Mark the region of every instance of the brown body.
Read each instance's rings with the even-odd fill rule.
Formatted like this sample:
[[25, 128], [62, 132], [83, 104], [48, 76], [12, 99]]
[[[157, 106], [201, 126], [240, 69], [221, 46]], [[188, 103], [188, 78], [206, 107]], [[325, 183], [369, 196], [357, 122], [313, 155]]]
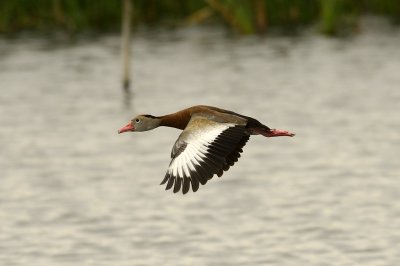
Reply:
[[233, 123], [239, 125], [243, 125], [249, 128], [256, 128], [258, 127], [266, 130], [270, 128], [262, 124], [257, 120], [253, 118], [241, 115], [234, 112], [222, 109], [215, 107], [203, 105], [198, 105], [196, 106], [190, 107], [169, 115], [161, 116], [161, 122], [160, 126], [173, 127], [179, 129], [184, 130], [189, 122], [192, 116], [201, 116], [205, 117], [211, 121], [214, 121], [220, 123]]

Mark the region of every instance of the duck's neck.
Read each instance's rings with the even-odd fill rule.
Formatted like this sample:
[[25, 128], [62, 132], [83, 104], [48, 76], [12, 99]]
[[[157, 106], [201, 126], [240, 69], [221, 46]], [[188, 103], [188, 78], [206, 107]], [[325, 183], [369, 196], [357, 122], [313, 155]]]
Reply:
[[160, 127], [161, 126], [171, 127], [183, 130], [186, 126], [188, 123], [190, 119], [190, 114], [187, 112], [179, 112], [175, 113], [159, 117], [161, 121], [160, 123]]

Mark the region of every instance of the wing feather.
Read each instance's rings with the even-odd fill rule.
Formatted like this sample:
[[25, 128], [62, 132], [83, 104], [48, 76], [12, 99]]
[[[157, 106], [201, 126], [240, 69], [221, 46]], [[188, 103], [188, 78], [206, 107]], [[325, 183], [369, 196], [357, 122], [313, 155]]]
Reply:
[[185, 194], [189, 191], [190, 187], [190, 179], [188, 178], [184, 178], [183, 181], [182, 189], [182, 193]]
[[184, 195], [190, 190], [190, 186], [195, 193], [199, 188], [199, 184], [203, 185], [216, 174], [219, 176], [237, 161], [240, 156], [242, 149], [249, 137], [246, 133], [244, 125], [239, 125], [231, 123], [220, 123], [211, 121], [203, 117], [197, 116], [192, 118], [177, 140], [171, 152], [171, 161], [166, 174], [161, 184], [167, 183], [166, 188], [167, 190], [172, 188], [175, 193], [181, 190]]
[[172, 176], [170, 176], [169, 180], [166, 187], [166, 190], [170, 189], [173, 185], [174, 181], [176, 177]]
[[179, 191], [181, 187], [182, 179], [183, 178], [176, 178], [176, 179], [173, 191], [175, 193]]

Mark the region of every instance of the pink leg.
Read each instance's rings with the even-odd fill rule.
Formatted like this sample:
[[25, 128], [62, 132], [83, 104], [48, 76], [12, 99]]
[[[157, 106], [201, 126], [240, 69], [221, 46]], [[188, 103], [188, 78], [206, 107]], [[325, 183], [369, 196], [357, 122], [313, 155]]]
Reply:
[[272, 129], [270, 131], [260, 128], [252, 128], [250, 129], [252, 134], [260, 134], [266, 137], [270, 137], [287, 136], [291, 137], [295, 136], [295, 134], [287, 131], [282, 130]]

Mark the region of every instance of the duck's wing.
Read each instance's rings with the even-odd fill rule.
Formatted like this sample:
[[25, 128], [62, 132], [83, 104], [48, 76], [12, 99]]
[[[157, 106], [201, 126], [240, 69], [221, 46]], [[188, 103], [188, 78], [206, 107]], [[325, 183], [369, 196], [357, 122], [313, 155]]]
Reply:
[[219, 176], [237, 161], [244, 146], [249, 138], [245, 131], [245, 126], [232, 123], [220, 123], [209, 119], [209, 117], [193, 116], [186, 127], [178, 138], [173, 147], [171, 154], [172, 159], [164, 179], [161, 184], [167, 183], [166, 189], [172, 188], [175, 193], [182, 189], [183, 194], [187, 193], [191, 187], [194, 192], [198, 190], [200, 184], [204, 185], [215, 173]]

